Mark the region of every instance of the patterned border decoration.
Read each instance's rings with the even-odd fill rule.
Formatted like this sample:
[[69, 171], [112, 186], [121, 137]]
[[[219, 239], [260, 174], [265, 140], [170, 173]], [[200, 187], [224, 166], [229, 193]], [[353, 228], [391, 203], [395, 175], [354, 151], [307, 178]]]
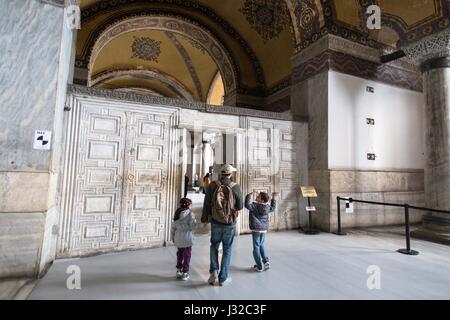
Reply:
[[134, 86], [132, 87], [120, 87], [113, 89], [116, 91], [131, 92], [139, 94], [151, 95], [153, 96], [164, 97], [164, 95], [152, 89], [150, 89], [143, 87]]
[[88, 86], [92, 77], [91, 71], [94, 63], [99, 53], [105, 45], [114, 39], [125, 33], [141, 30], [153, 29], [157, 30], [175, 32], [189, 37], [203, 46], [209, 53], [218, 66], [225, 84], [225, 91], [229, 92], [237, 87], [237, 77], [234, 71], [232, 62], [227, 54], [225, 49], [221, 46], [220, 42], [213, 38], [212, 35], [206, 32], [199, 27], [188, 22], [177, 19], [165, 17], [145, 16], [138, 16], [140, 17], [131, 18], [120, 21], [107, 28], [99, 37], [96, 41], [92, 49], [88, 70], [89, 68]]
[[190, 101], [194, 101], [192, 93], [181, 83], [176, 79], [158, 70], [154, 69], [119, 69], [117, 70], [109, 71], [102, 73], [98, 75], [92, 79], [92, 86], [98, 86], [102, 84], [107, 81], [126, 76], [133, 78], [150, 80], [154, 79], [158, 80], [164, 84], [177, 94], [182, 98]]
[[195, 41], [190, 38], [182, 36], [187, 40], [185, 41], [188, 41], [190, 45], [200, 51], [203, 55], [207, 54], [206, 50], [199, 44]]
[[[201, 101], [202, 101], [206, 100], [203, 94], [202, 86], [196, 70], [190, 57], [186, 50], [176, 38], [173, 33], [169, 32], [166, 31], [165, 34], [172, 42], [179, 52], [183, 59], [190, 74], [196, 88], [198, 96]], [[194, 42], [196, 41], [192, 40], [190, 41]]]
[[215, 106], [200, 102], [189, 102], [185, 100], [180, 100], [156, 96], [142, 95], [131, 92], [118, 91], [101, 89], [93, 87], [85, 87], [76, 85], [68, 86], [68, 94], [92, 96], [108, 99], [115, 100], [142, 103], [140, 104], [161, 105], [194, 110], [202, 112], [222, 114], [241, 116], [247, 116], [271, 119], [280, 120], [286, 120], [304, 122], [308, 120], [301, 117], [296, 117], [290, 113], [280, 113], [268, 111], [258, 110], [247, 108], [224, 106]]
[[319, 55], [306, 62], [301, 64], [294, 69], [293, 74], [293, 83], [298, 84], [320, 73], [331, 70], [369, 80], [376, 81], [403, 88], [419, 92], [423, 92], [422, 79], [420, 73], [415, 72], [402, 69], [391, 66], [370, 61], [359, 58], [343, 53], [330, 50], [326, 50]]
[[[128, 8], [133, 5], [148, 5], [161, 3], [166, 4], [166, 7], [157, 10], [153, 9], [140, 9], [132, 10], [114, 15], [103, 24], [107, 26], [125, 18], [143, 15], [167, 16], [180, 18], [200, 26], [205, 30], [208, 29], [201, 24], [192, 17], [181, 16], [176, 10], [179, 7], [188, 9], [194, 13], [205, 15], [215, 22], [231, 37], [236, 40], [249, 57], [252, 62], [256, 75], [261, 87], [265, 88], [265, 79], [262, 67], [254, 51], [247, 42], [230, 24], [209, 8], [198, 3], [188, 0], [152, 0], [151, 3], [146, 0], [128, 0], [126, 4], [120, 1], [114, 0], [106, 0], [101, 3], [96, 3], [86, 8], [82, 12], [82, 24], [87, 21], [95, 17], [103, 12], [112, 11], [115, 9]], [[100, 27], [100, 30], [96, 30], [87, 40], [87, 46], [83, 49], [82, 56], [82, 60], [86, 61], [93, 44], [98, 36], [102, 33], [105, 28]], [[295, 43], [295, 37], [293, 34], [293, 42]], [[219, 39], [218, 35], [213, 35]], [[79, 62], [80, 65], [84, 62]]]
[[419, 41], [403, 48], [403, 50], [406, 54], [409, 60], [413, 63], [420, 65], [429, 60], [450, 56], [450, 26], [448, 29], [442, 32], [426, 37]]
[[[380, 51], [376, 49], [366, 46], [360, 44], [331, 34], [328, 34], [294, 57], [293, 62], [294, 67], [311, 59], [319, 55], [324, 51], [328, 49], [333, 51], [340, 52], [365, 60], [380, 63]], [[388, 63], [388, 65], [409, 71], [420, 73], [420, 71], [418, 67], [412, 64], [406, 59], [399, 59]]]

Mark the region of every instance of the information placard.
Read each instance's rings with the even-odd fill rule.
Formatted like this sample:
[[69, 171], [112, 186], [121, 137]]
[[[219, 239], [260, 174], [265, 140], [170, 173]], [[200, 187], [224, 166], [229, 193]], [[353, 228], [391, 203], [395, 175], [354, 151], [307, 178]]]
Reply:
[[303, 197], [308, 198], [313, 198], [317, 197], [317, 193], [315, 189], [315, 187], [311, 186], [303, 186], [302, 185], [301, 190]]

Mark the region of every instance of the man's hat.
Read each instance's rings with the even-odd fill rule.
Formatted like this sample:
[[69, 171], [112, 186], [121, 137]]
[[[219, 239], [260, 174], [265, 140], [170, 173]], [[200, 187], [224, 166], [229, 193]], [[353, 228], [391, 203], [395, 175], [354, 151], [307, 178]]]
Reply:
[[237, 171], [237, 169], [233, 167], [233, 166], [229, 164], [226, 164], [222, 166], [221, 171], [222, 174], [230, 174]]

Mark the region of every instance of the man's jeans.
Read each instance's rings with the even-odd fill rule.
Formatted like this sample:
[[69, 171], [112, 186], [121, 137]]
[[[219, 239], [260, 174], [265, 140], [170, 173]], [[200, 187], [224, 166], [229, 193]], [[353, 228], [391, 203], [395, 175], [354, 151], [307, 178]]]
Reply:
[[263, 264], [267, 263], [269, 260], [267, 256], [266, 255], [264, 243], [265, 241], [265, 237], [266, 233], [258, 232], [252, 232], [253, 244], [253, 255], [258, 269], [262, 269], [263, 268]]
[[[210, 273], [216, 272], [220, 269], [220, 272], [218, 277], [220, 283], [224, 282], [228, 277], [228, 270], [231, 262], [232, 248], [235, 232], [235, 225], [224, 225], [213, 222], [211, 224], [211, 236], [210, 259]], [[223, 253], [220, 267], [219, 269], [218, 250], [221, 242], [222, 243]]]

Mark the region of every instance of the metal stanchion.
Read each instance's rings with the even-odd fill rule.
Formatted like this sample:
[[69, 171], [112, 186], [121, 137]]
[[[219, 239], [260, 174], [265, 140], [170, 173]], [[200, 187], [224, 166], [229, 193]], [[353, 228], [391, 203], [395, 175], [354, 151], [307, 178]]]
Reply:
[[342, 232], [341, 227], [341, 214], [340, 201], [341, 199], [338, 195], [337, 200], [337, 212], [338, 224], [338, 228], [337, 232], [334, 232], [334, 234], [339, 235], [345, 235], [348, 233]]
[[396, 250], [399, 252], [403, 254], [412, 255], [418, 255], [419, 253], [418, 251], [412, 250], [411, 251], [410, 242], [410, 230], [409, 211], [409, 205], [407, 204], [406, 203], [404, 207], [405, 209], [405, 223], [406, 243], [406, 249], [402, 249]]
[[[309, 213], [309, 223], [308, 230], [305, 230], [304, 233], [308, 235], [313, 235], [321, 233], [319, 231], [312, 228], [312, 215], [310, 210]], [[308, 207], [311, 207], [311, 200], [309, 196], [308, 199]]]

